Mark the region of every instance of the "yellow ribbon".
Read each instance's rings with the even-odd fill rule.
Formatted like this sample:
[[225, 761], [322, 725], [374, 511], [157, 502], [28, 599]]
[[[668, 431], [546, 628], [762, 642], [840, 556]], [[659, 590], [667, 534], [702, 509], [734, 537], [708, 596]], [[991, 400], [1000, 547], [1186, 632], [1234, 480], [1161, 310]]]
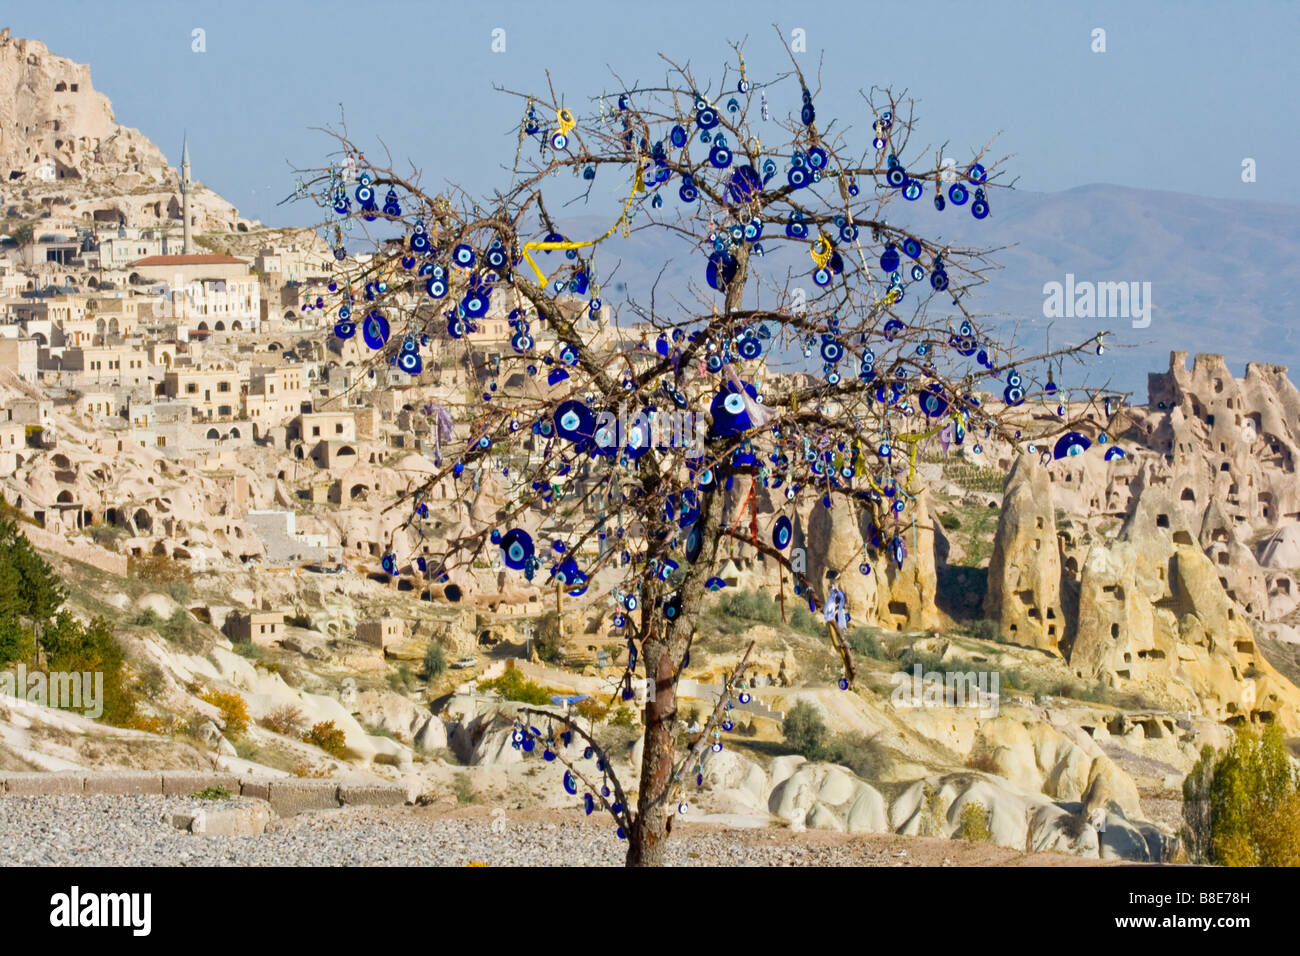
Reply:
[[813, 242], [809, 251], [811, 257], [819, 269], [825, 268], [826, 264], [829, 260], [832, 254], [833, 248], [828, 236], [823, 230], [819, 235], [818, 239]]
[[[549, 278], [542, 271], [532, 256], [531, 251], [561, 251], [574, 250], [595, 245], [611, 236], [626, 219], [629, 210], [638, 193], [642, 191], [642, 171], [647, 160], [642, 156], [634, 177], [633, 186], [621, 215], [605, 234], [595, 239], [586, 242], [560, 241], [545, 241], [525, 243], [523, 247], [523, 257], [532, 269], [540, 286], [545, 287]], [[567, 113], [567, 109], [560, 112]]]
[[[908, 472], [903, 486], [904, 492], [911, 494], [920, 443], [940, 433], [947, 424], [946, 422], [927, 431], [908, 433], [896, 436], [893, 440], [895, 444], [899, 443], [906, 444], [909, 448], [908, 460], [909, 464]], [[878, 493], [883, 495], [884, 491], [874, 480], [872, 476], [864, 471], [857, 476], [865, 477], [870, 487]], [[955, 423], [960, 420], [961, 416], [959, 412], [950, 412], [948, 418]], [[864, 457], [859, 456], [860, 465]]]

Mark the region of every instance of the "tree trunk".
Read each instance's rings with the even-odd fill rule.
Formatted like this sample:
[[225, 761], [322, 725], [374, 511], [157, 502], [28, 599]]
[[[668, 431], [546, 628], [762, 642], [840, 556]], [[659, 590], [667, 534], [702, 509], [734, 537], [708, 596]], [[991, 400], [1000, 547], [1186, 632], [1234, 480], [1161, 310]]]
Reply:
[[[679, 587], [681, 601], [679, 618], [671, 624], [663, 620], [660, 609], [647, 607], [643, 613], [656, 619], [641, 650], [646, 676], [653, 675], [653, 699], [647, 701], [637, 813], [628, 837], [627, 866], [662, 866], [669, 832], [669, 802], [672, 796], [664, 793], [671, 782], [675, 751], [674, 729], [677, 715], [676, 682], [705, 592], [706, 570], [714, 565], [717, 554], [719, 525], [725, 494], [716, 484], [705, 494], [698, 520], [708, 553], [688, 567]], [[747, 273], [748, 251], [743, 245], [738, 252], [738, 272], [725, 293], [728, 312], [740, 308]]]
[[664, 861], [668, 834], [666, 801], [661, 799], [672, 775], [674, 751], [673, 728], [676, 720], [675, 667], [669, 648], [657, 641], [644, 647], [646, 673], [655, 674], [653, 700], [648, 700], [645, 712], [646, 724], [636, 819], [628, 836], [627, 866], [661, 866]]

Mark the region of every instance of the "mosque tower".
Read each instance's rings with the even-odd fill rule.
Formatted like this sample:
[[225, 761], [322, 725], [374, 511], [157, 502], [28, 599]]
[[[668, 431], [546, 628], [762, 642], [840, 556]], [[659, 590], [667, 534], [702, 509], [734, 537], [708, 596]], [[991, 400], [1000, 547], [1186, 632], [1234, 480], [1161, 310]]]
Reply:
[[184, 140], [181, 161], [181, 168], [180, 189], [182, 196], [183, 240], [182, 255], [188, 255], [193, 254], [190, 196], [193, 188], [190, 171], [190, 163], [187, 136]]

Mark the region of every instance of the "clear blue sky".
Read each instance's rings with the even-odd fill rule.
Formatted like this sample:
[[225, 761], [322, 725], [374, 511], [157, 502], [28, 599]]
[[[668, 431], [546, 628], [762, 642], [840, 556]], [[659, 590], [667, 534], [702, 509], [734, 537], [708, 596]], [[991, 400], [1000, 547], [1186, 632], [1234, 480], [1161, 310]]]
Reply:
[[[195, 175], [238, 206], [242, 214], [273, 224], [307, 224], [315, 211], [306, 205], [274, 207], [293, 186], [289, 165], [320, 165], [332, 141], [309, 129], [336, 121], [340, 102], [363, 144], [382, 134], [393, 155], [480, 192], [492, 186], [500, 163], [511, 162], [519, 105], [491, 88], [544, 89], [546, 69], [572, 101], [617, 88], [610, 67], [632, 81], [662, 79], [661, 51], [711, 77], [732, 54], [727, 41], [745, 39], [748, 70], [756, 80], [786, 63], [771, 24], [807, 32], [806, 70], [824, 62], [819, 119], [834, 115], [869, 136], [869, 120], [857, 90], [887, 84], [920, 98], [921, 140], [963, 151], [1000, 131], [1000, 152], [1016, 154], [1007, 167], [1024, 189], [1050, 192], [1099, 181], [1220, 197], [1299, 203], [1297, 98], [1300, 94], [1300, 5], [1294, 2], [906, 3], [828, 2], [648, 3], [362, 1], [358, 2], [135, 0], [59, 0], [55, 3], [8, 4], [0, 25], [46, 43], [53, 52], [91, 65], [94, 86], [111, 97], [119, 123], [141, 129], [177, 164], [183, 130], [189, 132]], [[1258, 182], [1241, 182], [1242, 158], [1257, 160]], [[191, 30], [206, 30], [206, 53], [191, 52]], [[1105, 29], [1107, 53], [1091, 52], [1092, 30]], [[505, 29], [506, 53], [492, 53], [492, 30]]]

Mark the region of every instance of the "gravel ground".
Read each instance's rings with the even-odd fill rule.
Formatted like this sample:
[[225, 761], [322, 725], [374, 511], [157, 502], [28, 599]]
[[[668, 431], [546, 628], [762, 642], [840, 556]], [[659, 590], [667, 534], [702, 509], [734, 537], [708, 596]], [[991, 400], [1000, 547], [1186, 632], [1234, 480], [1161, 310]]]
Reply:
[[[179, 831], [163, 820], [165, 813], [215, 805], [190, 798], [150, 796], [48, 797], [0, 798], [0, 844], [7, 848], [5, 864], [24, 866], [273, 866], [465, 866], [474, 861], [493, 866], [622, 865], [626, 844], [615, 836], [610, 822], [568, 811], [505, 811], [476, 806], [457, 809], [359, 807], [309, 813], [274, 822], [265, 834], [245, 837], [202, 837]], [[791, 831], [780, 829], [736, 830], [709, 824], [682, 824], [675, 828], [668, 850], [669, 865], [738, 866], [833, 866], [1062, 865], [1098, 863], [1055, 854], [1028, 855], [989, 845], [946, 840]]]

